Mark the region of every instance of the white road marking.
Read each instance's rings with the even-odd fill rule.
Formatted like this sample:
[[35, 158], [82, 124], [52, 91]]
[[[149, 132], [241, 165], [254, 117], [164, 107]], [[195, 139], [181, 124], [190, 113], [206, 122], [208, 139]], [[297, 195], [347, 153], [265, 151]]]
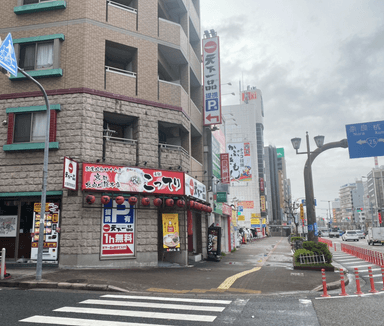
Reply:
[[197, 303], [201, 303], [220, 304], [229, 304], [233, 301], [225, 300], [215, 300], [199, 299], [195, 299], [168, 297], [162, 297], [140, 296], [118, 295], [114, 295], [108, 294], [110, 295], [104, 295], [100, 297], [107, 298], [129, 299], [139, 300], [143, 300], [162, 301], [173, 301], [180, 302]]
[[107, 321], [99, 320], [85, 319], [58, 317], [42, 316], [36, 315], [19, 321], [21, 322], [25, 322], [43, 324], [68, 325], [66, 326], [165, 326], [167, 325], [136, 323], [125, 322]]
[[93, 308], [65, 307], [61, 307], [52, 311], [59, 312], [82, 313], [89, 314], [116, 316], [134, 317], [145, 318], [163, 319], [172, 320], [195, 321], [204, 322], [213, 322], [216, 318], [216, 316], [203, 315], [183, 314], [168, 313], [150, 312], [127, 310], [103, 309]]
[[98, 300], [88, 299], [79, 303], [83, 304], [106, 305], [114, 306], [137, 307], [148, 307], [156, 309], [167, 309], [180, 310], [203, 311], [222, 312], [226, 307], [206, 306], [196, 306], [190, 305], [172, 304], [154, 303], [140, 302], [124, 301], [102, 300]]

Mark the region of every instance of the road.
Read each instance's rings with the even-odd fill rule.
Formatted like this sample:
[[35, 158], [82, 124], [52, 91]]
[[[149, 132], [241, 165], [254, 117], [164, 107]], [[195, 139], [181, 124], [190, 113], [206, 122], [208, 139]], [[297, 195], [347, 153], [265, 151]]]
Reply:
[[187, 326], [208, 325], [279, 325], [283, 326], [290, 325], [309, 326], [326, 325], [382, 325], [382, 307], [384, 303], [384, 295], [378, 295], [366, 297], [344, 297], [334, 296], [328, 299], [321, 298], [319, 294], [277, 295], [258, 295], [228, 296], [218, 295], [214, 298], [197, 295], [192, 296], [133, 294], [128, 295], [86, 292], [44, 291], [31, 290], [27, 291], [15, 289], [2, 289], [0, 295], [2, 325], [35, 325], [118, 326], [183, 325]]

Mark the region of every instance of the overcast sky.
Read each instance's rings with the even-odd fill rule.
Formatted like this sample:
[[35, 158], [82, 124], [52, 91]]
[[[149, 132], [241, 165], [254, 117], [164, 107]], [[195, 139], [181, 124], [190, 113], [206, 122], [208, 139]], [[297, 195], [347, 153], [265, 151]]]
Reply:
[[[338, 141], [346, 137], [345, 125], [384, 120], [384, 1], [368, 0], [243, 0], [200, 0], [202, 31], [215, 29], [220, 39], [221, 65], [221, 83], [231, 82], [233, 86], [222, 86], [222, 94], [235, 92], [237, 96], [223, 95], [223, 105], [239, 104], [239, 80], [245, 85], [255, 86], [262, 91], [265, 111], [264, 124], [264, 144], [284, 147], [287, 166], [287, 175], [292, 185], [292, 195], [294, 199], [305, 196], [303, 172], [306, 155], [296, 155], [290, 140], [295, 137], [302, 137], [301, 152], [306, 150], [305, 134], [309, 133], [311, 150], [317, 149], [312, 137], [319, 135], [325, 135], [325, 143]], [[315, 197], [318, 203], [317, 216], [327, 216], [328, 202], [338, 197], [340, 186], [354, 182], [367, 174], [374, 166], [374, 158], [349, 159], [348, 149], [329, 149], [317, 157], [312, 166]], [[379, 165], [384, 165], [384, 156], [378, 157]]]

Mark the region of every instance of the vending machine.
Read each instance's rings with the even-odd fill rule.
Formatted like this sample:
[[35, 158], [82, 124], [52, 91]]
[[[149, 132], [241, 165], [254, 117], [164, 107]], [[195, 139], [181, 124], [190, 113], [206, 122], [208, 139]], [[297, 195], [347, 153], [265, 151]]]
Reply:
[[[58, 257], [59, 235], [59, 222], [60, 214], [59, 205], [56, 203], [46, 203], [46, 213], [44, 221], [44, 236], [43, 257], [43, 261], [57, 261]], [[37, 260], [38, 250], [38, 245], [40, 228], [41, 216], [41, 203], [35, 203], [34, 207], [33, 218], [33, 232], [32, 241], [31, 256], [31, 260]]]

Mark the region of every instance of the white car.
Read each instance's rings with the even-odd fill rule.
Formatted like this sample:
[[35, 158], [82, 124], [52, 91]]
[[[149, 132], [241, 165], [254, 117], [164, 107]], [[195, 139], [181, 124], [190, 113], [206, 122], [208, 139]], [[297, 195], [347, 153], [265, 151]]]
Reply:
[[355, 241], [359, 241], [359, 236], [357, 232], [355, 231], [357, 230], [347, 230], [342, 236], [342, 240], [345, 241], [351, 240]]
[[356, 230], [356, 231], [358, 235], [359, 239], [365, 239], [365, 235], [364, 231], [360, 230]]

